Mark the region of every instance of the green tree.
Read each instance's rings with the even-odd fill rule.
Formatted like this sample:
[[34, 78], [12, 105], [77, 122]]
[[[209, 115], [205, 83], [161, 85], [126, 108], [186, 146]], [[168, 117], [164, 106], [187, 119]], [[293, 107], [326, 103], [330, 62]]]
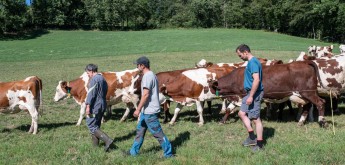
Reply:
[[25, 30], [27, 22], [27, 17], [25, 16], [27, 12], [27, 7], [24, 0], [3, 0], [1, 1], [0, 2], [0, 31], [2, 35], [5, 32], [15, 33], [22, 32]]

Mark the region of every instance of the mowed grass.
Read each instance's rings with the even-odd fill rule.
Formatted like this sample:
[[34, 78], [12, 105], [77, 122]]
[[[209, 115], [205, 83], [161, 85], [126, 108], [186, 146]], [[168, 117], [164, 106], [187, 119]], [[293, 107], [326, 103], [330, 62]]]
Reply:
[[[135, 68], [133, 61], [143, 54], [147, 55], [151, 60], [152, 70], [157, 73], [163, 71], [190, 68], [203, 58], [214, 63], [225, 62], [240, 62], [239, 58], [235, 55], [234, 50], [239, 44], [246, 43], [250, 46], [256, 56], [271, 59], [281, 59], [286, 62], [290, 59], [295, 59], [301, 51], [306, 51], [309, 45], [331, 45], [312, 40], [261, 31], [218, 29], [184, 29], [180, 30], [159, 30], [135, 32], [64, 31], [53, 31], [33, 39], [10, 41], [0, 41], [0, 82], [18, 80], [33, 75], [39, 76], [43, 82], [43, 114], [39, 119], [39, 131], [37, 135], [32, 135], [27, 133], [32, 120], [26, 112], [10, 115], [1, 115], [0, 126], [0, 164], [343, 164], [344, 160], [345, 114], [334, 116], [336, 134], [333, 135], [332, 127], [326, 128], [320, 128], [316, 122], [308, 123], [300, 128], [286, 110], [283, 122], [264, 120], [264, 137], [267, 142], [263, 152], [253, 154], [250, 149], [241, 146], [241, 142], [246, 138], [247, 134], [239, 118], [233, 115], [226, 125], [219, 125], [218, 121], [223, 116], [218, 114], [220, 109], [220, 100], [213, 101], [212, 114], [204, 114], [205, 125], [201, 127], [197, 126], [198, 120], [196, 106], [186, 107], [180, 112], [177, 122], [173, 127], [162, 123], [164, 131], [172, 143], [177, 157], [172, 159], [160, 159], [162, 151], [158, 143], [148, 131], [139, 157], [123, 157], [121, 150], [128, 150], [131, 146], [135, 135], [136, 119], [131, 116], [126, 122], [119, 122], [124, 110], [124, 103], [113, 106], [113, 114], [112, 119], [102, 125], [102, 129], [113, 138], [118, 148], [110, 153], [104, 153], [102, 148], [92, 148], [91, 141], [84, 119], [80, 127], [75, 126], [79, 113], [80, 108], [73, 99], [68, 99], [55, 103], [53, 99], [58, 80], [73, 80], [81, 75], [85, 66], [89, 63], [98, 64], [100, 71], [121, 71]], [[331, 116], [328, 108], [326, 118], [331, 123]], [[265, 117], [265, 106], [262, 105], [262, 116]], [[340, 111], [344, 114], [344, 107], [341, 103]], [[174, 103], [169, 112], [174, 113]], [[339, 52], [336, 45], [334, 52]]]

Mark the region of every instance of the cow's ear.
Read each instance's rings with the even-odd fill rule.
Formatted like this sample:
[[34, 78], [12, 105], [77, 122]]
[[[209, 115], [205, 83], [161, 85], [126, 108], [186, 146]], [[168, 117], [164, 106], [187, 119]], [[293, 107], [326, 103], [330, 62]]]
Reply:
[[64, 88], [67, 86], [67, 82], [66, 81], [62, 81], [61, 83], [61, 87]]
[[167, 93], [166, 88], [166, 86], [164, 84], [160, 89], [159, 91], [164, 94]]

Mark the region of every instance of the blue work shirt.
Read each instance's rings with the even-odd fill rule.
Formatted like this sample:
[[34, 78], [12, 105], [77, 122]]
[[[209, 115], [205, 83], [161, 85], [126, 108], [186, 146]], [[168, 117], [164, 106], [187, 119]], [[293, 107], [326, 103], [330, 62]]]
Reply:
[[106, 101], [106, 97], [108, 86], [106, 81], [101, 74], [96, 74], [96, 75], [92, 77], [88, 85], [88, 90], [87, 94], [86, 105], [90, 105], [90, 113], [93, 114], [104, 113], [106, 109], [107, 105]]

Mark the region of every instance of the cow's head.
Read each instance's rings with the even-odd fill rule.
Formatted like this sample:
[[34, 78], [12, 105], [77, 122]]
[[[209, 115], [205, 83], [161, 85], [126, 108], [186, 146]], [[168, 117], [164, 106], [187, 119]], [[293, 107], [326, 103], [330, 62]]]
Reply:
[[56, 92], [54, 97], [54, 101], [57, 102], [67, 97], [71, 88], [68, 86], [66, 81], [59, 81], [59, 83], [56, 88]]
[[219, 90], [218, 85], [218, 81], [214, 79], [208, 79], [208, 83], [210, 92], [213, 94], [217, 95], [217, 97], [219, 93], [218, 92]]
[[308, 54], [311, 55], [315, 55], [317, 47], [314, 45], [313, 46], [309, 46], [308, 49]]

